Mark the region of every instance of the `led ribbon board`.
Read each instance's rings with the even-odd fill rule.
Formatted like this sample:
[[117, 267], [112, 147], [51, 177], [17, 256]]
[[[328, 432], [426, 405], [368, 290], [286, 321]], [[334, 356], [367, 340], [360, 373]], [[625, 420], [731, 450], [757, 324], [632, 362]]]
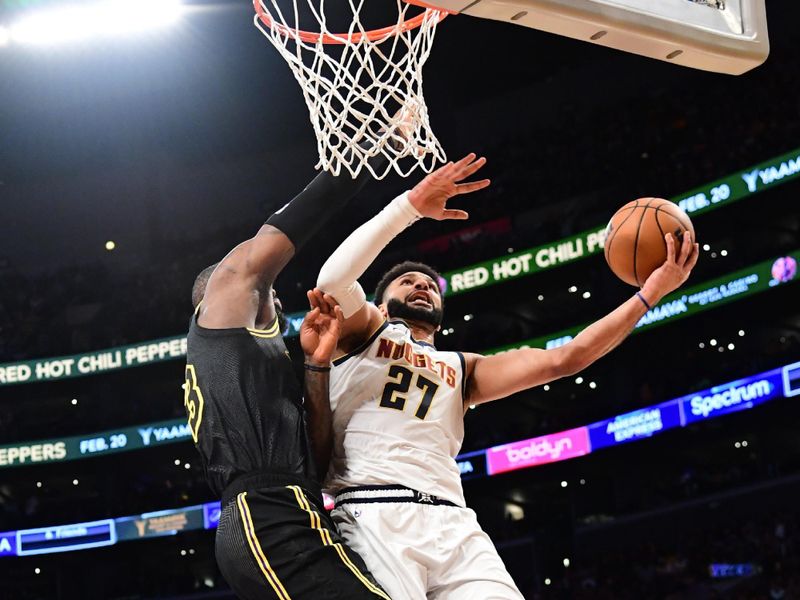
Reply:
[[487, 471], [489, 475], [565, 460], [590, 453], [602, 448], [648, 438], [667, 430], [749, 409], [779, 397], [790, 397], [800, 394], [800, 362], [689, 394], [670, 401], [607, 419], [574, 429], [493, 447], [486, 450]]
[[114, 520], [109, 519], [100, 521], [26, 530], [16, 531], [16, 554], [20, 556], [46, 554], [113, 545], [117, 540]]
[[123, 428], [87, 435], [43, 440], [0, 446], [0, 469], [11, 467], [68, 461], [125, 451], [136, 450], [191, 439], [191, 432], [185, 419], [175, 419], [133, 427]]
[[[463, 479], [502, 473], [570, 459], [607, 447], [648, 438], [667, 430], [751, 408], [777, 398], [800, 395], [800, 362], [689, 394], [660, 404], [570, 430], [506, 444], [457, 456], [456, 460]], [[221, 509], [219, 501], [200, 505], [160, 511], [96, 522], [0, 533], [0, 557], [69, 551], [113, 544], [120, 541], [175, 535], [184, 531], [217, 528]]]
[[[633, 334], [709, 310], [733, 301], [740, 300], [782, 285], [787, 285], [799, 280], [796, 276], [796, 265], [800, 257], [800, 248], [782, 257], [771, 259], [701, 284], [681, 289], [667, 296], [656, 306], [647, 312], [637, 324]], [[590, 322], [554, 333], [501, 347], [485, 352], [485, 354], [495, 354], [519, 348], [540, 348], [551, 349], [565, 344], [590, 324]]]
[[[601, 253], [603, 249], [605, 224], [565, 239], [473, 265], [444, 275], [447, 281], [447, 295], [451, 296], [526, 276]], [[729, 204], [794, 178], [800, 174], [800, 148], [746, 170], [705, 185], [672, 199], [691, 216], [698, 215]]]

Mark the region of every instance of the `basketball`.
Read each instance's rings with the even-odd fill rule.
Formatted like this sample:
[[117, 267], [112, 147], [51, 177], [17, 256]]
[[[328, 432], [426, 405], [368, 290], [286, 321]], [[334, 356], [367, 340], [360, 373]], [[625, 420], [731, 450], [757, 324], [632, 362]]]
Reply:
[[658, 198], [640, 198], [626, 204], [615, 213], [607, 226], [604, 252], [607, 263], [616, 276], [626, 283], [640, 288], [652, 272], [662, 265], [667, 257], [666, 233], [673, 233], [676, 243], [676, 255], [680, 252], [680, 248], [685, 232], [689, 232], [693, 243], [695, 239], [694, 228], [687, 214], [673, 202]]

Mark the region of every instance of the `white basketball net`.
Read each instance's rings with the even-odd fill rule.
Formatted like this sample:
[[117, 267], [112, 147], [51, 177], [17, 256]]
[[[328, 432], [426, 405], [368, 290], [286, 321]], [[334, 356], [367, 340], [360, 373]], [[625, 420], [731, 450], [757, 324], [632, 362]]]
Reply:
[[[354, 178], [366, 167], [376, 179], [382, 179], [392, 170], [405, 177], [418, 167], [429, 173], [437, 163], [446, 161], [445, 153], [431, 128], [423, 93], [422, 69], [429, 56], [438, 23], [444, 16], [438, 10], [426, 9], [419, 28], [409, 29], [405, 24], [409, 5], [402, 0], [397, 0], [397, 22], [372, 42], [359, 19], [364, 0], [346, 0], [354, 18], [347, 32], [331, 32], [326, 25], [325, 0], [293, 0], [292, 23], [287, 21], [276, 0], [255, 0], [257, 12], [254, 23], [277, 49], [288, 63], [303, 92], [318, 143], [319, 161], [316, 166], [338, 176], [344, 167]], [[299, 22], [298, 4], [305, 2], [317, 21], [319, 39], [309, 41]], [[376, 169], [368, 161], [381, 153], [389, 162]], [[411, 114], [410, 125], [400, 126], [402, 121], [398, 114], [400, 107]], [[338, 42], [334, 45], [323, 44], [323, 39]]]

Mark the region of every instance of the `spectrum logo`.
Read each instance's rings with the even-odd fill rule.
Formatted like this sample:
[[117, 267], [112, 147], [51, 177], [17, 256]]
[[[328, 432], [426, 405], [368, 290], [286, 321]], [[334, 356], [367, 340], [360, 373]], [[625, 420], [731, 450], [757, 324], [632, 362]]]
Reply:
[[491, 448], [487, 453], [489, 475], [564, 460], [586, 454], [590, 451], [588, 432], [586, 426], [575, 429]]
[[751, 402], [771, 395], [773, 387], [769, 380], [763, 379], [746, 385], [736, 386], [713, 394], [702, 396], [698, 395], [691, 398], [690, 403], [692, 415], [705, 418], [713, 413], [721, 411], [727, 412], [741, 408], [748, 408]]

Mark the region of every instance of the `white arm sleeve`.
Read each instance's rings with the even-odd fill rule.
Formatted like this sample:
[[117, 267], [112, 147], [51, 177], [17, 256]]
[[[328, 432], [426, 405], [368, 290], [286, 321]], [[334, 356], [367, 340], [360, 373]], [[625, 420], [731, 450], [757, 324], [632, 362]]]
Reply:
[[400, 233], [422, 216], [413, 206], [408, 199], [408, 191], [396, 198], [379, 213], [354, 231], [337, 249], [324, 264], [318, 276], [317, 287], [334, 297], [339, 303], [345, 318], [349, 318], [361, 309], [366, 302], [366, 295], [357, 280], [372, 263], [386, 245]]

